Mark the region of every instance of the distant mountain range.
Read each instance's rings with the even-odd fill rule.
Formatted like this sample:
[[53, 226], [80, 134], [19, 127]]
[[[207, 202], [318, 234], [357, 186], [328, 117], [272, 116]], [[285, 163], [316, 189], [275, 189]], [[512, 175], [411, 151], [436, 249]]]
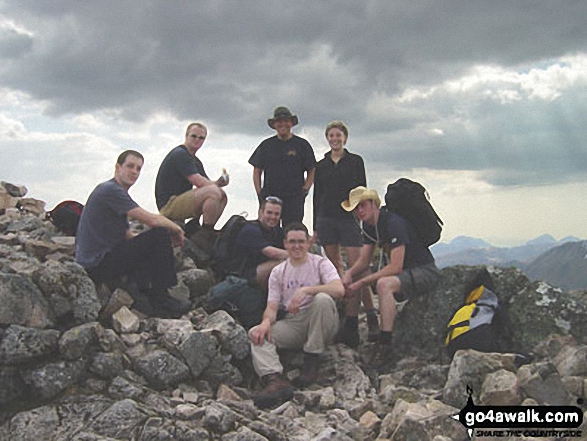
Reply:
[[481, 239], [464, 236], [457, 237], [448, 243], [439, 243], [432, 246], [431, 250], [436, 260], [437, 265], [441, 268], [458, 265], [489, 265], [505, 267], [515, 266], [521, 269], [533, 280], [542, 280], [566, 290], [582, 289], [587, 290], [587, 242], [576, 237], [570, 236], [557, 241], [550, 235], [545, 234], [529, 241], [524, 245], [513, 247], [496, 247]]

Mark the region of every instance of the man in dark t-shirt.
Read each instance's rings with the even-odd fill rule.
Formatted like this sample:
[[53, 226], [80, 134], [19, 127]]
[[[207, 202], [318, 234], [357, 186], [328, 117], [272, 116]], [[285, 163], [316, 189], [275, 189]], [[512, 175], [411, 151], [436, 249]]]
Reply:
[[[132, 150], [127, 150], [118, 157], [114, 177], [110, 180], [99, 184], [89, 196], [81, 216], [76, 237], [76, 262], [83, 266], [95, 283], [110, 282], [122, 275], [129, 276], [132, 280], [145, 289], [148, 299], [136, 298], [133, 306], [141, 312], [166, 317], [178, 317], [190, 307], [169, 296], [167, 289], [177, 284], [177, 280], [172, 246], [181, 246], [185, 238], [182, 228], [161, 215], [148, 212], [140, 207], [128, 194], [128, 190], [138, 179], [144, 160], [140, 153]], [[136, 236], [129, 230], [128, 215], [152, 228]]]
[[253, 182], [260, 202], [267, 196], [278, 196], [283, 202], [282, 219], [283, 227], [292, 222], [301, 222], [304, 215], [304, 201], [314, 181], [315, 157], [311, 145], [304, 139], [293, 134], [291, 130], [298, 122], [298, 118], [285, 107], [279, 107], [275, 109], [273, 118], [268, 119], [269, 126], [277, 132], [275, 136], [265, 139], [256, 149], [250, 158], [249, 163], [254, 167]]
[[279, 226], [282, 203], [280, 198], [270, 196], [262, 201], [257, 221], [247, 222], [236, 237], [234, 249], [235, 260], [239, 275], [251, 281], [255, 281], [266, 294], [268, 288], [268, 280], [272, 269], [287, 258], [287, 253], [283, 248], [283, 230]]
[[162, 162], [157, 175], [155, 187], [155, 192], [157, 207], [162, 215], [174, 221], [182, 221], [186, 219], [202, 217], [202, 226], [192, 239], [196, 245], [208, 252], [212, 250], [215, 239], [214, 226], [222, 214], [227, 203], [227, 197], [222, 187], [228, 185], [229, 181], [228, 174], [224, 171], [221, 177], [215, 181], [209, 179], [200, 160], [196, 155], [197, 151], [201, 148], [207, 135], [207, 128], [202, 123], [193, 123], [187, 126], [184, 144], [178, 146], [171, 150]]
[[[357, 218], [363, 222], [363, 230], [364, 242], [359, 259], [343, 274], [343, 282], [349, 293], [356, 293], [362, 288], [376, 282], [380, 311], [380, 338], [374, 364], [381, 366], [387, 363], [391, 354], [391, 334], [397, 312], [396, 304], [408, 300], [416, 294], [427, 292], [435, 286], [440, 277], [440, 273], [428, 248], [420, 239], [413, 228], [404, 218], [385, 207], [380, 207], [380, 198], [375, 190], [359, 186], [350, 191], [349, 198], [340, 205], [347, 211], [352, 211]], [[377, 244], [389, 258], [389, 264], [373, 273], [368, 270]]]

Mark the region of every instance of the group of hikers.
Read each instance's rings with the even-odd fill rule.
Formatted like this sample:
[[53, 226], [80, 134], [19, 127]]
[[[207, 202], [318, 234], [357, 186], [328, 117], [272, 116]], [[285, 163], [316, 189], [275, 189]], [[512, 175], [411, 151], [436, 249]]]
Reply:
[[[293, 387], [284, 376], [277, 348], [303, 349], [304, 365], [298, 381], [306, 385], [316, 380], [319, 357], [335, 339], [352, 347], [359, 345], [358, 317], [362, 301], [367, 318], [369, 340], [376, 343], [372, 362], [375, 367], [386, 363], [392, 354], [392, 332], [398, 304], [433, 288], [440, 275], [426, 242], [422, 240], [409, 220], [382, 206], [378, 192], [368, 187], [363, 159], [345, 148], [349, 130], [341, 120], [327, 124], [325, 133], [330, 149], [318, 163], [308, 141], [291, 132], [299, 119], [285, 107], [277, 107], [267, 124], [277, 133], [260, 143], [248, 161], [253, 167], [253, 184], [259, 200], [258, 220], [245, 223], [235, 239], [234, 254], [242, 257], [235, 271], [266, 295], [266, 305], [260, 322], [249, 329], [253, 365], [264, 386], [254, 399], [259, 407], [268, 407], [293, 397]], [[133, 305], [139, 312], [160, 317], [179, 317], [190, 309], [190, 305], [169, 295], [168, 289], [177, 284], [173, 247], [182, 246], [186, 238], [185, 220], [201, 218], [201, 226], [188, 238], [200, 249], [212, 254], [218, 235], [216, 224], [227, 204], [226, 187], [231, 180], [225, 170], [217, 180], [210, 180], [197, 154], [208, 134], [204, 124], [192, 123], [187, 127], [184, 143], [172, 149], [160, 165], [154, 190], [159, 214], [144, 211], [127, 193], [139, 176], [145, 159], [138, 151], [127, 150], [118, 157], [113, 178], [97, 186], [89, 197], [82, 213], [76, 237], [76, 260], [96, 283], [108, 282], [127, 275], [144, 295]], [[313, 237], [302, 222], [305, 198], [314, 184]], [[374, 271], [370, 269], [377, 244], [387, 258], [387, 264]], [[151, 228], [139, 234], [132, 234], [128, 218], [136, 219]], [[315, 241], [323, 247], [325, 256], [310, 253], [310, 247]], [[337, 301], [344, 301], [345, 317], [340, 326]], [[379, 319], [372, 298], [372, 286], [376, 289], [379, 301]], [[348, 261], [348, 269], [344, 269], [341, 247]]]

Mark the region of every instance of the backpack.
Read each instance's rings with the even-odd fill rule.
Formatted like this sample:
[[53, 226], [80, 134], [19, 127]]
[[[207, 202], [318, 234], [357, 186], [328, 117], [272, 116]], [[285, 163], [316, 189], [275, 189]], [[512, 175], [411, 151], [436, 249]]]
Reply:
[[427, 247], [437, 242], [440, 238], [443, 222], [437, 214], [430, 203], [428, 194], [425, 188], [420, 184], [405, 178], [400, 178], [394, 183], [388, 185], [385, 197], [386, 205], [388, 210], [396, 213], [401, 216], [413, 227], [420, 238]]
[[472, 349], [482, 352], [506, 352], [509, 347], [510, 330], [505, 312], [502, 307], [496, 294], [484, 285], [479, 285], [470, 291], [465, 300], [465, 304], [456, 311], [447, 325], [447, 331], [445, 345], [451, 359], [458, 349]]
[[84, 206], [80, 203], [72, 200], [61, 201], [53, 210], [46, 213], [45, 218], [51, 221], [57, 228], [61, 232], [69, 236], [75, 236]]
[[214, 247], [215, 268], [222, 278], [229, 274], [234, 273], [243, 269], [245, 262], [238, 262], [237, 256], [234, 256], [234, 247], [237, 236], [248, 221], [241, 215], [232, 215], [222, 228], [216, 240]]

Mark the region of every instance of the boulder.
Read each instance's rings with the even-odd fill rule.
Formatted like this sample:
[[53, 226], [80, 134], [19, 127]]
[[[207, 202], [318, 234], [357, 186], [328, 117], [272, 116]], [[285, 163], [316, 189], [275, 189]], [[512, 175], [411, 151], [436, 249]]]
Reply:
[[50, 355], [57, 353], [58, 349], [59, 332], [55, 330], [42, 330], [34, 328], [29, 328], [16, 325], [11, 325], [3, 334], [2, 342], [0, 344], [0, 364], [20, 364], [37, 360], [42, 359]]
[[53, 398], [66, 389], [72, 386], [80, 380], [86, 369], [86, 364], [85, 360], [79, 360], [77, 361], [59, 361], [48, 363], [40, 367], [27, 370], [23, 373], [23, 380], [32, 390], [36, 395], [45, 399]]
[[48, 303], [39, 290], [32, 282], [30, 278], [21, 275], [0, 273], [0, 326], [20, 325], [29, 327], [44, 328], [52, 326], [51, 313]]
[[155, 350], [143, 356], [137, 357], [132, 360], [133, 365], [137, 372], [146, 378], [151, 386], [157, 389], [169, 388], [175, 386], [189, 378], [189, 368], [180, 360], [167, 352], [163, 350]]

